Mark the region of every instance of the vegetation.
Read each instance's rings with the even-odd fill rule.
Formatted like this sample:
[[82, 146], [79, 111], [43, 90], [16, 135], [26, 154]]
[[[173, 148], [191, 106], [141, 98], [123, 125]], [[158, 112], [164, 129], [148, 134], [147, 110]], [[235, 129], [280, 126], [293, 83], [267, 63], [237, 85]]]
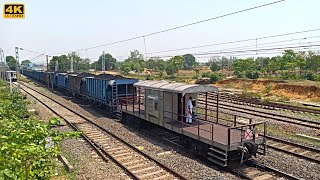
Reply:
[[[105, 63], [105, 70], [115, 70], [116, 68], [117, 63], [116, 59], [110, 54], [108, 53], [104, 55]], [[102, 63], [103, 55], [104, 54], [100, 55], [98, 61], [92, 63], [91, 65], [91, 69], [100, 70], [102, 70]]]
[[16, 70], [17, 63], [16, 59], [12, 56], [6, 56], [6, 64], [9, 66], [10, 70]]
[[314, 81], [320, 79], [320, 75], [317, 74], [320, 69], [320, 55], [318, 55], [313, 52], [309, 51], [308, 53], [302, 52], [295, 52], [291, 50], [285, 50], [282, 56], [276, 56], [271, 58], [267, 57], [259, 57], [255, 60], [252, 58], [243, 59], [239, 59], [235, 60], [232, 64], [234, 75], [239, 78], [246, 77], [252, 79], [258, 79], [261, 75], [265, 77], [269, 76], [274, 77], [278, 77], [281, 79], [305, 79]]
[[11, 95], [7, 86], [5, 86], [5, 82], [0, 82], [0, 145], [1, 143], [0, 152], [0, 179], [48, 179], [54, 174], [54, 161], [60, 150], [59, 143], [64, 137], [68, 137], [80, 134], [76, 133], [61, 133], [50, 128], [52, 125], [56, 125], [60, 122], [59, 118], [55, 118], [48, 123], [40, 122], [34, 117], [28, 117], [28, 114], [25, 101], [23, 100], [23, 96], [17, 91], [15, 89]]
[[86, 59], [81, 58], [78, 54], [73, 54], [69, 53], [71, 54], [58, 56], [53, 56], [53, 57], [49, 64], [49, 70], [51, 71], [55, 71], [56, 66], [56, 62], [58, 62], [58, 70], [61, 71], [67, 71], [71, 69], [71, 58], [73, 58], [73, 67], [74, 71], [88, 71], [90, 68], [90, 59], [86, 58]]

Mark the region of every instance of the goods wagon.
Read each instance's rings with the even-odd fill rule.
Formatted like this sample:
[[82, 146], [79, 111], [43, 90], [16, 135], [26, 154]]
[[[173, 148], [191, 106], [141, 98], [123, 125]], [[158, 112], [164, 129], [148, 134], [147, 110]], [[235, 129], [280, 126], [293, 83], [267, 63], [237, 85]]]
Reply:
[[56, 86], [57, 84], [56, 80], [57, 80], [55, 76], [55, 73], [53, 72], [45, 72], [44, 76], [44, 80], [45, 84], [49, 86], [51, 88], [57, 87]]
[[135, 79], [131, 79], [125, 78], [121, 76], [115, 76], [108, 74], [104, 74], [94, 77], [86, 77], [85, 80], [86, 86], [88, 91], [87, 96], [88, 96], [103, 104], [110, 106], [108, 107], [113, 107], [117, 106], [117, 99], [118, 97], [127, 96], [132, 96], [134, 93], [133, 83], [137, 82], [139, 80]]
[[44, 71], [27, 70], [22, 71], [24, 72], [21, 71], [21, 74], [22, 72], [24, 76], [25, 75], [35, 80], [42, 82], [44, 82], [44, 73], [45, 75]]
[[94, 74], [86, 73], [82, 73], [80, 74], [71, 74], [68, 76], [69, 80], [69, 85], [70, 83], [69, 90], [73, 95], [78, 95], [87, 94], [85, 78], [88, 77], [95, 77], [95, 75]]
[[70, 86], [69, 85], [69, 78], [67, 77], [72, 76], [77, 75], [74, 73], [69, 73], [71, 74], [65, 73], [56, 73], [57, 83], [57, 87], [64, 90], [69, 91]]
[[[219, 93], [218, 88], [213, 86], [205, 85], [188, 84], [162, 81], [141, 81], [134, 84], [136, 89], [137, 95], [132, 98], [126, 97], [119, 98], [120, 109], [121, 117], [133, 117], [126, 121], [140, 119], [161, 126], [182, 136], [180, 140], [184, 143], [190, 144], [196, 152], [218, 165], [226, 167], [235, 163], [240, 163], [257, 154], [265, 154], [265, 146], [266, 140], [263, 136], [259, 136], [259, 133], [265, 135], [266, 126], [265, 122], [253, 123], [251, 119], [233, 115], [232, 121], [220, 118], [226, 115], [218, 111], [219, 102], [217, 97], [216, 101], [208, 100], [208, 92], [212, 92]], [[260, 132], [257, 131], [260, 126]]]

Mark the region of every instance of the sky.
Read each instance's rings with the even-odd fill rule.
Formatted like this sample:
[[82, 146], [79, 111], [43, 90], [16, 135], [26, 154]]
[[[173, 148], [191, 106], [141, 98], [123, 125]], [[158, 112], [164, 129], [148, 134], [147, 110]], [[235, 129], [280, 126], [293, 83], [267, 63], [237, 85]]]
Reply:
[[[194, 0], [133, 0], [119, 0], [115, 1], [105, 0], [94, 0], [90, 1], [78, 0], [56, 0], [52, 1], [44, 0], [10, 0], [0, 0], [1, 7], [4, 3], [13, 2], [25, 3], [26, 9], [26, 19], [4, 19], [2, 15], [3, 7], [1, 8], [0, 27], [0, 45], [6, 56], [14, 55], [14, 48], [19, 47], [26, 50], [19, 50], [20, 60], [31, 59], [33, 63], [42, 63], [46, 60], [44, 56], [34, 58], [40, 54], [25, 51], [30, 50], [39, 52], [53, 56], [70, 53], [73, 51], [139, 36], [190, 23], [214, 17], [275, 1], [277, 0], [225, 0], [221, 1], [205, 0], [198, 1]], [[89, 58], [93, 61], [97, 60], [102, 51], [109, 53], [119, 60], [123, 60], [127, 58], [130, 52], [136, 49], [148, 57], [158, 56], [165, 58], [186, 53], [194, 53], [200, 62], [206, 61], [213, 56], [263, 56], [262, 49], [279, 47], [306, 46], [311, 49], [316, 50], [320, 40], [320, 30], [311, 32], [265, 39], [258, 39], [261, 37], [320, 28], [320, 15], [317, 10], [320, 5], [320, 0], [287, 0], [276, 4], [218, 19], [156, 35], [116, 44], [77, 52], [82, 58]], [[257, 40], [199, 48], [158, 53], [155, 52], [233, 41], [257, 38]], [[228, 53], [224, 51], [237, 47], [240, 51], [246, 47], [257, 51], [246, 53], [239, 51]], [[272, 51], [268, 54], [280, 53], [281, 49]], [[198, 52], [205, 52], [204, 55]], [[208, 51], [215, 52], [210, 54]], [[310, 50], [305, 47], [304, 50]]]

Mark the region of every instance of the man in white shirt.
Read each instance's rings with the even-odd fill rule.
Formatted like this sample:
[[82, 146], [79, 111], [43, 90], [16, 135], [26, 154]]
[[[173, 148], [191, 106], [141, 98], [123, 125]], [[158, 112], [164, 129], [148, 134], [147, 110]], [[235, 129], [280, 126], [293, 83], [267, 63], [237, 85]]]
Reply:
[[186, 121], [187, 124], [192, 124], [192, 114], [193, 110], [192, 97], [189, 97], [188, 104], [187, 103], [188, 109]]

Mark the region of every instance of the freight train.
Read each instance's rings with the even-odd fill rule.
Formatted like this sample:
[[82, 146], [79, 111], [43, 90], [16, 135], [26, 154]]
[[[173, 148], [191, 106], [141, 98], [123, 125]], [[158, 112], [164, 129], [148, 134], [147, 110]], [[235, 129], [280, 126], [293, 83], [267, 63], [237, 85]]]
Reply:
[[[39, 71], [23, 70], [23, 75], [46, 84], [51, 88], [57, 89], [79, 98], [83, 98], [105, 106], [107, 111], [111, 114], [118, 117], [125, 122], [144, 122], [156, 126], [160, 126], [178, 135], [178, 141], [194, 152], [205, 157], [212, 162], [219, 166], [228, 167], [239, 164], [258, 154], [266, 155], [266, 138], [262, 135], [266, 135], [266, 126], [265, 122], [254, 123], [251, 119], [219, 112], [219, 88], [209, 85], [201, 85], [180, 83], [164, 81], [141, 81], [120, 76], [107, 74], [95, 75], [88, 73], [49, 72]], [[209, 95], [209, 92], [215, 92], [218, 96], [213, 98]], [[188, 115], [190, 112], [190, 103], [192, 103], [192, 116]]]

